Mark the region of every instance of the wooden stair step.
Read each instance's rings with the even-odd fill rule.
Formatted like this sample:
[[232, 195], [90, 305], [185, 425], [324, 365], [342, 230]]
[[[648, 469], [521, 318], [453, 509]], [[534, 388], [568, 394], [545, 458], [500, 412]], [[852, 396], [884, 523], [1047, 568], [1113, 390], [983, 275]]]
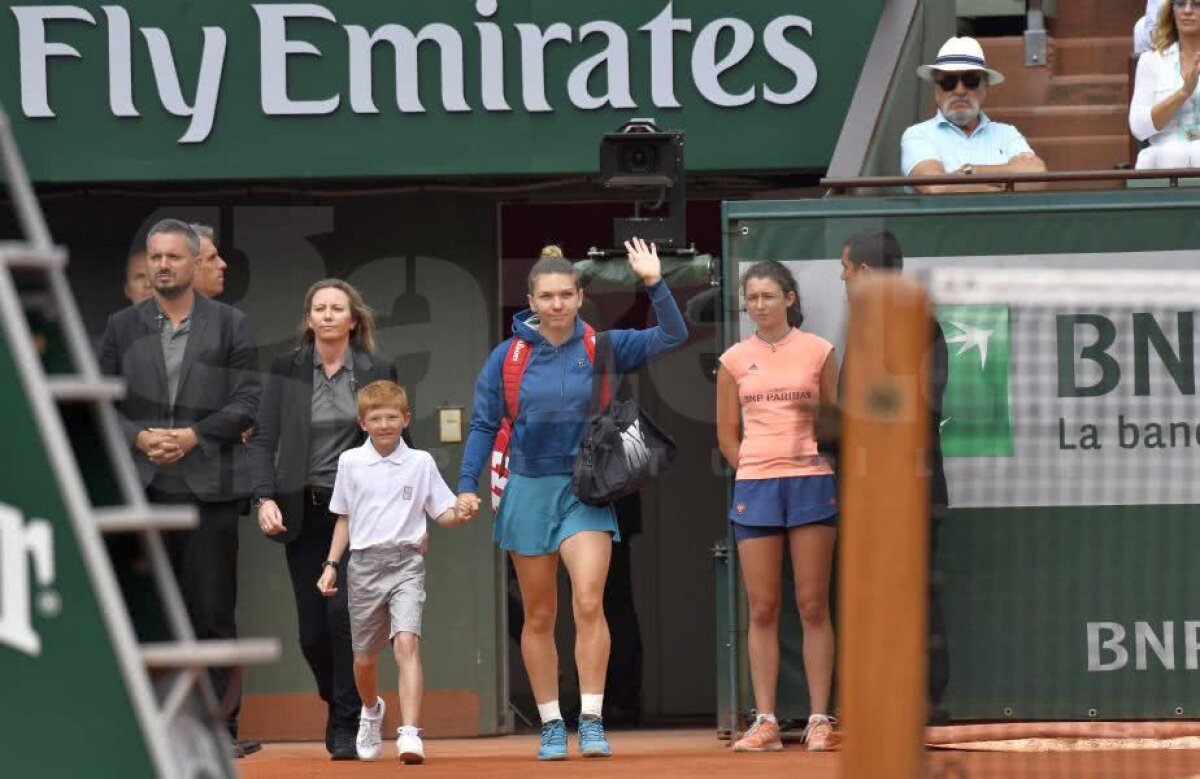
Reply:
[[990, 67], [1003, 73], [1007, 78], [1012, 76], [1018, 69], [1024, 69], [1024, 41], [1022, 36], [1000, 36], [983, 38], [979, 41], [984, 51], [987, 62]]
[[1128, 131], [1128, 106], [1123, 103], [1118, 104], [1015, 107], [999, 107], [985, 110], [992, 120], [1012, 124], [1027, 137], [1087, 136], [1100, 135], [1119, 135]]
[[1050, 43], [1050, 63], [1055, 74], [1061, 76], [1093, 74], [1127, 75], [1132, 54], [1132, 39], [1129, 34], [1122, 37], [1108, 37], [1053, 39]]
[[1044, 105], [1095, 104], [1110, 104], [1123, 102], [1128, 99], [1129, 83], [1126, 75], [1090, 74], [1088, 75], [1064, 76], [1054, 78], [1050, 81], [1048, 93]]
[[1129, 141], [1126, 135], [1100, 135], [1094, 136], [1033, 137], [1028, 139], [1032, 148], [1045, 162], [1049, 170], [1102, 170], [1111, 169], [1119, 165], [1129, 163]]
[[1072, 38], [1102, 36], [1131, 36], [1134, 22], [1144, 14], [1146, 5], [1144, 0], [1059, 0], [1055, 17], [1047, 20], [1047, 27], [1053, 36], [1061, 38]]

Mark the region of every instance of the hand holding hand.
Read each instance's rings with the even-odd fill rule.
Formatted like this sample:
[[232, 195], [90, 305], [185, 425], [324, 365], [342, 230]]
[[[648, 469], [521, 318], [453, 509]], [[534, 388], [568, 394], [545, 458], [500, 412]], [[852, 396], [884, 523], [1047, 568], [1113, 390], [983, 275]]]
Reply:
[[149, 460], [157, 465], [168, 465], [179, 461], [198, 445], [198, 436], [193, 428], [178, 428], [168, 429], [150, 428], [138, 434], [138, 441], [144, 441], [145, 446], [137, 445], [146, 452]]
[[658, 256], [656, 245], [652, 243], [648, 245], [643, 239], [634, 237], [632, 241], [626, 240], [625, 246], [631, 270], [642, 279], [644, 284], [648, 286], [655, 284], [662, 278], [661, 267], [661, 262]]
[[162, 431], [156, 428], [149, 428], [140, 431], [135, 438], [133, 446], [147, 456], [147, 458], [153, 460], [152, 452], [157, 449], [161, 436]]
[[337, 570], [331, 566], [325, 566], [321, 575], [317, 583], [317, 589], [326, 597], [333, 597], [338, 591], [335, 585], [337, 578]]
[[171, 439], [175, 444], [180, 453], [180, 459], [187, 454], [199, 444], [199, 440], [198, 435], [194, 428], [189, 427], [185, 428], [177, 428], [169, 431]]
[[479, 509], [480, 503], [478, 496], [473, 493], [462, 493], [458, 496], [455, 508], [456, 518], [461, 522], [466, 522], [473, 518], [477, 513]]
[[171, 430], [157, 428], [148, 428], [138, 433], [135, 442], [135, 447], [144, 452], [148, 460], [156, 465], [165, 465], [176, 461], [183, 456], [179, 452], [179, 444], [173, 439]]
[[283, 524], [282, 515], [277, 503], [273, 500], [265, 500], [259, 507], [257, 520], [260, 528], [265, 535], [272, 536], [285, 532], [288, 528]]

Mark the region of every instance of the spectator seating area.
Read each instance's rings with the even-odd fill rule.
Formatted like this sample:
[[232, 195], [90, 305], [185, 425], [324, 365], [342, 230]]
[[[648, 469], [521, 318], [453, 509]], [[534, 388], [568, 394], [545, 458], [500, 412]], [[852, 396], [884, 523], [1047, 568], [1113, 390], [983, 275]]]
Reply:
[[1081, 170], [1103, 170], [1132, 164], [1128, 116], [1131, 85], [1132, 26], [1145, 10], [1145, 0], [1060, 0], [1054, 16], [1046, 20], [1049, 34], [1047, 67], [1025, 67], [1023, 41], [1020, 36], [980, 37], [990, 65], [1006, 75], [1006, 84], [990, 92], [985, 110], [992, 119], [1017, 125], [1050, 171]]

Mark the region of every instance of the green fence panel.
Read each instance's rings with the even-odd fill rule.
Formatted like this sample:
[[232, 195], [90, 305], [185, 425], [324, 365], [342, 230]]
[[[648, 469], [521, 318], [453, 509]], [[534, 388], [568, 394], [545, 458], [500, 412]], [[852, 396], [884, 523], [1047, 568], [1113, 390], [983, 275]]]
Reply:
[[[1188, 558], [1200, 544], [1200, 498], [1186, 474], [1200, 451], [1200, 409], [1195, 402], [1194, 305], [1150, 306], [1163, 338], [1135, 334], [1121, 305], [1084, 300], [1055, 308], [1015, 301], [1009, 306], [938, 309], [952, 348], [946, 415], [971, 398], [991, 404], [973, 427], [944, 427], [951, 507], [943, 527], [937, 565], [944, 577], [951, 678], [944, 706], [955, 719], [1174, 719], [1200, 716], [1200, 616], [1195, 609], [1200, 587]], [[785, 260], [797, 275], [807, 327], [842, 345], [846, 299], [839, 267], [843, 241], [862, 228], [886, 228], [895, 233], [905, 250], [906, 270], [920, 276], [941, 267], [1097, 269], [1136, 269], [1161, 276], [1166, 291], [1173, 273], [1200, 270], [1200, 195], [1182, 189], [1086, 193], [1051, 193], [929, 198], [897, 197], [726, 203], [727, 252], [726, 301], [738, 312], [736, 268], [764, 259]], [[1109, 350], [1122, 370], [1112, 392], [1091, 399], [1056, 391], [1063, 366], [1077, 365], [1077, 384], [1085, 384], [1087, 336], [1064, 340], [1062, 316], [1111, 316], [1118, 342]], [[798, 667], [781, 671], [780, 716], [806, 715]], [[1040, 427], [1036, 450], [1027, 442], [1032, 418], [1040, 423], [1061, 406], [1080, 411], [1060, 430]], [[1144, 438], [1155, 418], [1166, 433], [1175, 421], [1180, 440], [1148, 449]], [[800, 630], [783, 628], [783, 665], [799, 662]], [[1082, 460], [1083, 423], [1094, 424], [1105, 451]], [[970, 326], [991, 332], [986, 361], [969, 340]], [[735, 312], [726, 332], [729, 341], [748, 332]], [[1013, 383], [1035, 368], [1043, 372], [1035, 385]], [[1058, 349], [1043, 354], [1035, 367], [1031, 354], [1039, 346]], [[744, 711], [752, 704], [747, 684], [739, 692]], [[1142, 444], [1133, 448], [1130, 424], [1138, 426]]]

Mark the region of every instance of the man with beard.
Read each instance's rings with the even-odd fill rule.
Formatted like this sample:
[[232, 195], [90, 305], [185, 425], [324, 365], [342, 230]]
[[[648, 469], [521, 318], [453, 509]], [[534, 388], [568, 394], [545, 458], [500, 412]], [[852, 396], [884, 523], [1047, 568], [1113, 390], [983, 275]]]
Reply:
[[[200, 247], [200, 236], [184, 222], [167, 218], [152, 226], [147, 237], [147, 263], [153, 296], [109, 317], [100, 350], [100, 368], [105, 374], [125, 379], [128, 393], [117, 405], [120, 423], [131, 449], [141, 483], [152, 503], [195, 505], [200, 519], [194, 529], [164, 533], [164, 540], [197, 640], [236, 638], [235, 616], [238, 542], [237, 523], [243, 496], [235, 486], [235, 473], [247, 471], [241, 433], [254, 422], [260, 395], [256, 348], [247, 317], [237, 310], [196, 293], [193, 287]], [[209, 668], [213, 689], [227, 714], [231, 737], [236, 740], [239, 685], [231, 685], [231, 668]], [[247, 751], [235, 741], [233, 747], [239, 757]]]
[[[956, 37], [947, 41], [940, 50], [934, 64], [917, 67], [918, 77], [933, 83], [934, 98], [939, 110], [933, 118], [908, 128], [901, 139], [901, 166], [905, 176], [957, 175], [962, 177], [1019, 173], [1037, 173], [1046, 171], [1045, 163], [1036, 155], [1020, 132], [1011, 125], [991, 121], [982, 110], [989, 88], [1005, 81], [1001, 72], [988, 68], [981, 46], [974, 38]], [[924, 194], [999, 191], [1003, 184], [960, 184], [915, 186], [916, 191]]]

